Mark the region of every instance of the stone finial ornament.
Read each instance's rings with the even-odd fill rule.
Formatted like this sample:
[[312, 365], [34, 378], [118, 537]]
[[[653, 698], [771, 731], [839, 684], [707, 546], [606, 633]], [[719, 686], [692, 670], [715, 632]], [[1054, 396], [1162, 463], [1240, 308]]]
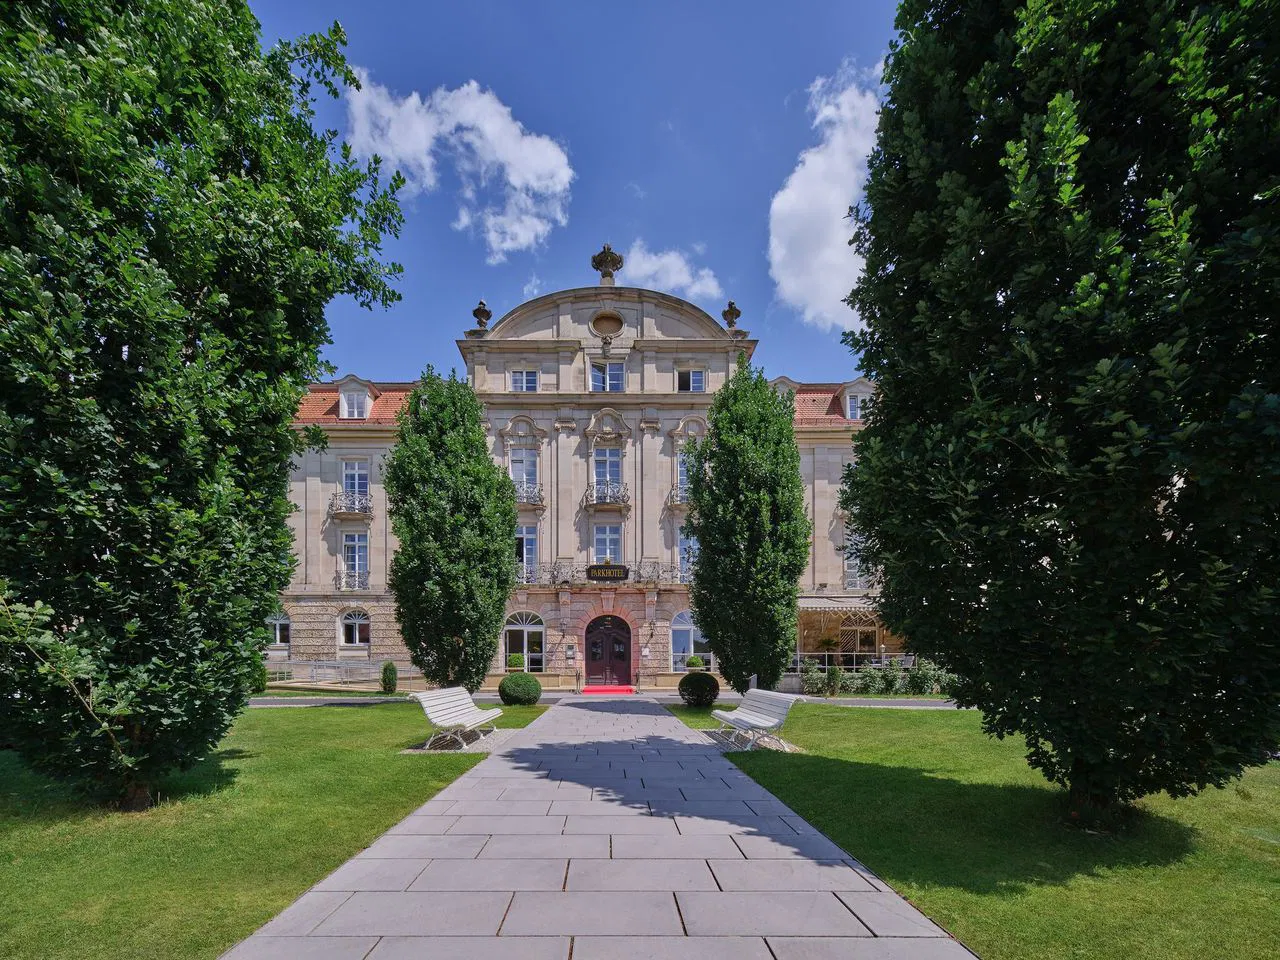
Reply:
[[732, 329], [736, 327], [737, 320], [741, 317], [741, 312], [736, 306], [735, 301], [729, 300], [726, 308], [721, 314], [727, 328]]
[[612, 285], [614, 280], [614, 273], [622, 268], [625, 259], [613, 250], [609, 244], [605, 243], [601, 251], [595, 254], [591, 260], [591, 268], [601, 273], [601, 285]]
[[480, 329], [486, 329], [488, 321], [492, 318], [492, 312], [488, 309], [484, 300], [480, 300], [477, 307], [472, 312], [473, 317], [475, 318]]

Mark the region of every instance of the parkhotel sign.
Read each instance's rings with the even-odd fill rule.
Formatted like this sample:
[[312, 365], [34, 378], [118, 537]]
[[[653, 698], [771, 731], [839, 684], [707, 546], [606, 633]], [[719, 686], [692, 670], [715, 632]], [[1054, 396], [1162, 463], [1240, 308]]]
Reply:
[[586, 576], [588, 580], [610, 582], [626, 581], [629, 574], [629, 567], [621, 564], [607, 563], [587, 565], [586, 570]]

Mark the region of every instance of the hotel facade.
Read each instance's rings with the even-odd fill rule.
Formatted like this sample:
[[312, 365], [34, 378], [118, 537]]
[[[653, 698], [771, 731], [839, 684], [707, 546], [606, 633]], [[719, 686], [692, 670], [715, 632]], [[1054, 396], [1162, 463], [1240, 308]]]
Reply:
[[[486, 686], [496, 686], [510, 654], [519, 653], [548, 689], [569, 689], [589, 683], [632, 684], [645, 688], [675, 686], [692, 654], [715, 666], [691, 615], [687, 585], [698, 548], [681, 530], [688, 509], [682, 450], [690, 440], [705, 435], [711, 398], [758, 342], [736, 325], [740, 315], [731, 301], [718, 322], [699, 307], [666, 293], [614, 285], [620, 258], [606, 247], [591, 263], [601, 274], [598, 284], [546, 294], [516, 306], [495, 322], [483, 301], [473, 312], [474, 324], [457, 343], [468, 379], [484, 407], [491, 455], [515, 481], [519, 516], [512, 543], [518, 582], [508, 601], [506, 621]], [[348, 377], [311, 386], [297, 413], [296, 427], [321, 426], [328, 438], [327, 449], [303, 454], [290, 479], [297, 566], [272, 627], [271, 660], [338, 664], [396, 662], [411, 673], [386, 580], [395, 546], [383, 483], [384, 458], [395, 440], [396, 416], [414, 386]], [[868, 380], [815, 384], [777, 378], [775, 388], [795, 392], [795, 427], [812, 533], [808, 564], [800, 585], [800, 639], [792, 670], [804, 659], [849, 667], [900, 649], [870, 609], [871, 591], [837, 501], [844, 468], [852, 459], [851, 440], [874, 388]], [[602, 563], [625, 566], [625, 580], [590, 580], [588, 567]]]

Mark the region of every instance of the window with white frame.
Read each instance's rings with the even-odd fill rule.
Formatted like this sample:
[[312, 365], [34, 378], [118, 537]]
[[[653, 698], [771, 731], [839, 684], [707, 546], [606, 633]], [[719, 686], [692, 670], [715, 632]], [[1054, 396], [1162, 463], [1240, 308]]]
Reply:
[[683, 369], [677, 371], [677, 391], [682, 392], [705, 392], [705, 371], [701, 369]]
[[679, 535], [678, 550], [680, 582], [685, 583], [691, 581], [693, 566], [698, 553], [698, 543], [695, 537], [687, 535], [682, 531]]
[[672, 667], [673, 673], [687, 670], [687, 659], [695, 654], [701, 658], [705, 666], [714, 669], [714, 659], [708, 643], [704, 640], [689, 611], [682, 611], [674, 616], [671, 622], [671, 637]]
[[511, 391], [516, 392], [538, 392], [538, 370], [512, 370], [510, 375]]
[[369, 465], [367, 460], [343, 460], [342, 465], [342, 488], [345, 493], [356, 495], [367, 495], [369, 491]]
[[538, 483], [538, 451], [534, 448], [524, 448], [516, 447], [511, 450], [510, 457], [511, 476], [518, 489], [523, 485], [534, 486]]
[[682, 491], [687, 491], [689, 472], [688, 455], [686, 451], [682, 450], [678, 452], [676, 460], [677, 478], [677, 486]]
[[536, 614], [524, 612], [518, 612], [508, 617], [504, 629], [506, 657], [516, 654], [523, 655], [526, 671], [533, 673], [543, 672], [545, 668], [545, 627], [543, 619]]
[[275, 646], [288, 646], [291, 638], [291, 621], [287, 614], [279, 612], [270, 617], [266, 621], [270, 635], [270, 643]]
[[870, 410], [872, 399], [869, 395], [851, 394], [847, 398], [847, 418], [851, 420], [860, 420], [865, 419]]
[[342, 639], [343, 646], [369, 646], [371, 633], [371, 620], [367, 613], [361, 610], [356, 610], [345, 613], [341, 619]]
[[870, 579], [864, 562], [862, 558], [862, 541], [851, 528], [846, 527], [846, 533], [845, 544], [843, 548], [844, 582], [845, 589], [868, 589]]
[[369, 569], [369, 539], [367, 533], [343, 533], [343, 558], [345, 571], [350, 574], [356, 574], [367, 573]]
[[622, 392], [624, 384], [624, 364], [620, 362], [602, 362], [591, 363], [591, 391], [596, 392]]
[[615, 447], [597, 447], [594, 452], [594, 479], [597, 485], [604, 484], [620, 484], [622, 476], [621, 466], [622, 452], [621, 448]]
[[352, 390], [341, 393], [340, 419], [365, 419], [368, 414], [368, 394], [363, 390]]
[[593, 551], [593, 562], [599, 563], [612, 562], [618, 562], [622, 559], [621, 544], [621, 525], [613, 524], [602, 524], [594, 526]]
[[537, 558], [537, 530], [536, 525], [520, 525], [516, 527], [515, 542], [515, 555], [518, 567], [518, 574], [520, 582], [533, 582], [533, 576], [536, 570]]

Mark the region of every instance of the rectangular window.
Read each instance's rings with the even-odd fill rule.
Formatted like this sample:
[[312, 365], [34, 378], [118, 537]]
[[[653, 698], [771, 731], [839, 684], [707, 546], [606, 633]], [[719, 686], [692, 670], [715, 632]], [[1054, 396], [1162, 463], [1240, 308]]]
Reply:
[[591, 390], [595, 392], [622, 392], [624, 383], [624, 364], [620, 362], [593, 362], [591, 366]]
[[621, 525], [596, 525], [594, 529], [593, 556], [593, 563], [620, 562], [622, 558], [621, 547]]
[[869, 578], [861, 556], [861, 542], [852, 529], [846, 527], [846, 543], [843, 549], [844, 581], [845, 589], [855, 589], [859, 590], [868, 589]]
[[343, 491], [348, 494], [361, 495], [367, 495], [369, 491], [369, 476], [368, 461], [362, 460], [344, 460], [342, 464], [342, 477]]
[[606, 448], [602, 447], [595, 450], [594, 467], [594, 475], [596, 483], [621, 483], [621, 448]]
[[536, 485], [538, 481], [538, 451], [530, 448], [514, 448], [510, 454], [511, 476], [518, 488], [521, 484]]
[[687, 456], [684, 452], [680, 452], [677, 456], [677, 485], [682, 491], [687, 490], [688, 484], [688, 465]]
[[516, 527], [515, 544], [515, 554], [517, 563], [520, 568], [521, 582], [531, 582], [527, 577], [536, 569], [537, 559], [537, 530], [536, 525], [521, 525]]
[[544, 672], [545, 666], [544, 643], [544, 627], [540, 624], [510, 626], [505, 630], [507, 655], [520, 654], [525, 658], [525, 671], [532, 673]]
[[517, 370], [510, 373], [511, 384], [511, 390], [515, 392], [538, 392], [538, 370]]
[[682, 392], [705, 392], [705, 372], [699, 369], [677, 371], [677, 391]]
[[685, 583], [689, 582], [692, 576], [693, 565], [698, 553], [697, 539], [682, 532], [679, 535], [678, 547], [680, 582]]
[[352, 419], [364, 419], [367, 415], [367, 394], [362, 391], [351, 391], [342, 393], [341, 418]]
[[368, 560], [368, 533], [345, 533], [343, 539], [343, 550], [344, 568], [349, 573], [367, 573], [369, 569]]
[[853, 420], [862, 420], [866, 418], [870, 411], [872, 403], [872, 397], [864, 395], [850, 395], [848, 398], [848, 419]]
[[286, 618], [277, 618], [268, 621], [268, 625], [271, 632], [271, 643], [278, 646], [286, 646], [290, 644], [291, 628], [291, 622]]

